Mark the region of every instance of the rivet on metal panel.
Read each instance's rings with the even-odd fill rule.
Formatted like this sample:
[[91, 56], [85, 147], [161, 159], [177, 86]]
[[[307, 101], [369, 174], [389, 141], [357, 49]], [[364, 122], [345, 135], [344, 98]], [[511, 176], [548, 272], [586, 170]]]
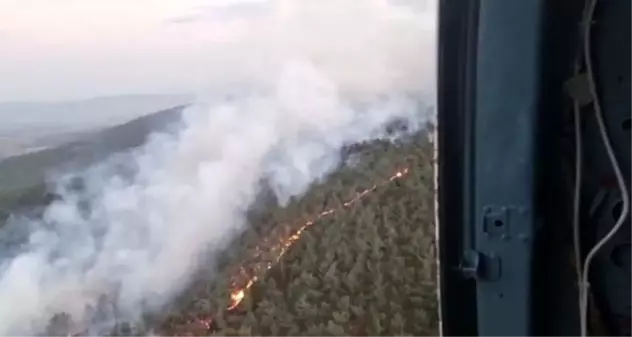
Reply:
[[499, 236], [503, 240], [509, 240], [509, 227], [510, 213], [511, 207], [501, 207], [499, 210], [495, 211], [489, 206], [484, 208], [483, 223], [483, 232], [493, 236]]

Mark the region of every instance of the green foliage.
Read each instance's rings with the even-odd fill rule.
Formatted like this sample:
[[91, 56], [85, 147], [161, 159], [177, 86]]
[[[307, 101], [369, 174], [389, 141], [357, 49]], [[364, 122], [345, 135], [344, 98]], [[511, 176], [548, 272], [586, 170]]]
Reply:
[[[419, 135], [414, 142], [397, 145], [382, 141], [353, 146], [354, 165], [343, 167], [323, 182], [312, 187], [304, 197], [294, 199], [285, 207], [266, 207], [250, 212], [250, 228], [219, 258], [218, 270], [202, 270], [187, 290], [162, 313], [148, 316], [144, 322], [122, 323], [114, 333], [128, 335], [142, 335], [150, 332], [171, 335], [437, 335], [433, 211], [433, 183], [432, 146], [425, 135]], [[242, 265], [251, 271], [263, 266], [262, 262], [275, 262], [280, 250], [276, 245], [280, 238], [287, 237], [317, 213], [332, 208], [336, 210], [333, 215], [320, 220], [306, 230], [281, 259], [246, 292], [246, 297], [236, 310], [228, 312], [224, 309], [230, 304], [231, 284]], [[19, 179], [20, 189], [5, 189], [0, 191], [0, 227], [11, 210], [48, 203], [50, 197], [40, 179]], [[383, 186], [350, 207], [342, 206], [359, 192], [383, 181], [403, 167], [411, 168], [409, 174], [404, 178]], [[209, 317], [213, 319], [210, 331], [199, 319]], [[1, 171], [6, 173], [11, 166], [4, 163]], [[9, 179], [11, 175], [5, 174], [2, 181]]]
[[[356, 155], [359, 159], [357, 165], [340, 169], [326, 181], [314, 187], [301, 200], [294, 200], [285, 208], [270, 209], [251, 216], [252, 228], [236, 242], [225, 265], [206, 281], [203, 276], [197, 281], [212, 292], [203, 294], [191, 288], [178, 302], [179, 316], [214, 315], [216, 321], [210, 330], [199, 330], [165, 321], [160, 322], [158, 331], [165, 334], [224, 335], [437, 335], [437, 329], [433, 213], [433, 195], [432, 146], [425, 136], [419, 136], [416, 141], [398, 146], [383, 142], [364, 144]], [[274, 258], [275, 250], [253, 255], [253, 247], [262, 247], [262, 242], [273, 242], [299, 228], [307, 216], [332, 207], [337, 211], [331, 216], [320, 220], [310, 227], [273, 268], [248, 291], [244, 300], [236, 310], [228, 312], [219, 309], [226, 304], [227, 290], [215, 284], [228, 284], [238, 266]], [[405, 177], [380, 188], [348, 209], [341, 206], [358, 192], [388, 178], [395, 170], [407, 165], [412, 171]], [[201, 310], [193, 304], [199, 301], [201, 296], [208, 299], [215, 311]]]

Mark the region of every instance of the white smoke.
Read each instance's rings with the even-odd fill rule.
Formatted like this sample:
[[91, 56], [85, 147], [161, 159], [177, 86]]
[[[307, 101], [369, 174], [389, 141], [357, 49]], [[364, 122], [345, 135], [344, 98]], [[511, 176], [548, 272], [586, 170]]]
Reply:
[[173, 31], [203, 39], [197, 35], [209, 36], [214, 45], [205, 65], [215, 76], [204, 81], [210, 91], [223, 90], [232, 83], [271, 86], [288, 59], [309, 60], [344, 92], [345, 96], [375, 94], [398, 91], [433, 94], [435, 81], [435, 22], [436, 0], [293, 0], [255, 1], [251, 0], [237, 8], [257, 6], [257, 11], [250, 11], [247, 19], [227, 13], [226, 6], [210, 6], [202, 8], [192, 22], [172, 25]]
[[[283, 16], [312, 23], [301, 30], [284, 33], [282, 27], [275, 27], [269, 41], [260, 40], [255, 49], [264, 49], [266, 42], [273, 44], [269, 50], [278, 51], [279, 36], [296, 35], [294, 39], [318, 51], [276, 54], [272, 63], [263, 62], [248, 69], [266, 74], [266, 82], [222, 72], [214, 82], [216, 90], [224, 90], [216, 83], [239, 84], [240, 92], [229, 99], [200, 102], [185, 110], [182, 128], [175, 134], [156, 134], [145, 145], [122, 158], [136, 171], [132, 177], [112, 174], [120, 160], [112, 158], [80, 174], [86, 185], [79, 191], [60, 180], [58, 192], [63, 198], [48, 206], [42, 219], [25, 224], [35, 229], [23, 251], [0, 266], [0, 335], [41, 333], [54, 313], [66, 312], [79, 322], [91, 320], [87, 307], [96, 307], [100, 294], [114, 297], [119, 316], [133, 319], [143, 311], [159, 309], [184, 287], [202, 260], [209, 264], [209, 258], [228, 245], [244, 229], [246, 212], [256, 199], [263, 180], [267, 181], [281, 202], [305, 192], [313, 182], [323, 178], [340, 164], [340, 148], [353, 143], [385, 137], [384, 127], [390, 122], [405, 120], [412, 132], [430, 118], [409, 94], [433, 90], [425, 85], [435, 73], [406, 72], [414, 62], [427, 63], [435, 51], [427, 48], [431, 34], [415, 20], [423, 20], [423, 12], [387, 5], [384, 1], [332, 1], [315, 10], [316, 2], [309, 1], [291, 7], [295, 14], [284, 12]], [[363, 49], [354, 59], [346, 59], [336, 48], [345, 46], [341, 38], [333, 38], [336, 29], [348, 31], [345, 18], [368, 25], [375, 20], [379, 25], [364, 28], [388, 44], [371, 44], [361, 27], [353, 28], [354, 34], [343, 34], [350, 44]], [[375, 61], [370, 55], [386, 55], [389, 45], [396, 46], [391, 52], [421, 52], [414, 55], [395, 55]], [[396, 27], [410, 27], [406, 33], [383, 22], [385, 17]], [[355, 37], [369, 44], [363, 46], [352, 43]], [[399, 74], [402, 78], [393, 81], [389, 74]], [[363, 64], [363, 55], [374, 60]], [[356, 9], [342, 14], [345, 9]]]

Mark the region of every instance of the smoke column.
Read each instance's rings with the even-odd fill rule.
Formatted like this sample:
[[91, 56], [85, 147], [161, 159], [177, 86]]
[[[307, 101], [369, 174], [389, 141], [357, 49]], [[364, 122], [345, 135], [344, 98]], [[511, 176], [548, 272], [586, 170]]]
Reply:
[[[115, 302], [119, 317], [133, 320], [146, 310], [158, 310], [185, 286], [201, 263], [213, 263], [213, 257], [239, 235], [246, 225], [245, 213], [256, 200], [263, 181], [269, 184], [282, 205], [289, 197], [302, 195], [313, 182], [323, 178], [340, 164], [340, 149], [349, 144], [386, 137], [385, 126], [392, 121], [405, 121], [413, 132], [431, 118], [419, 105], [419, 97], [433, 94], [434, 34], [427, 10], [381, 1], [272, 1], [266, 13], [234, 29], [234, 40], [212, 62], [219, 75], [208, 83], [214, 96], [201, 96], [200, 101], [186, 109], [178, 132], [155, 134], [142, 146], [121, 157], [114, 157], [75, 175], [83, 179], [82, 189], [71, 188], [66, 179], [60, 179], [56, 189], [62, 198], [49, 205], [39, 220], [12, 219], [33, 229], [27, 244], [17, 254], [0, 262], [0, 335], [42, 333], [54, 313], [66, 312], [74, 321], [85, 323], [92, 319], [89, 308], [96, 307], [102, 294]], [[121, 164], [133, 169], [133, 174], [122, 175], [115, 173]], [[252, 41], [252, 51], [245, 48]]]

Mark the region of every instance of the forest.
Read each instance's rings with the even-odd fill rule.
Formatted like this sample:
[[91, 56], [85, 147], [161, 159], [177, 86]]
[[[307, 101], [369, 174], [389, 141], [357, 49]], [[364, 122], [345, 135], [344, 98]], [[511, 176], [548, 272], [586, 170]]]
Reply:
[[250, 216], [250, 227], [225, 253], [218, 265], [202, 270], [188, 289], [163, 313], [147, 318], [144, 324], [121, 324], [116, 334], [143, 334], [149, 332], [161, 335], [197, 336], [206, 335], [438, 335], [434, 222], [433, 147], [427, 130], [400, 142], [377, 141], [346, 148], [346, 164], [328, 178], [312, 187], [303, 197], [292, 200], [285, 207], [275, 206], [273, 201], [253, 210]]

